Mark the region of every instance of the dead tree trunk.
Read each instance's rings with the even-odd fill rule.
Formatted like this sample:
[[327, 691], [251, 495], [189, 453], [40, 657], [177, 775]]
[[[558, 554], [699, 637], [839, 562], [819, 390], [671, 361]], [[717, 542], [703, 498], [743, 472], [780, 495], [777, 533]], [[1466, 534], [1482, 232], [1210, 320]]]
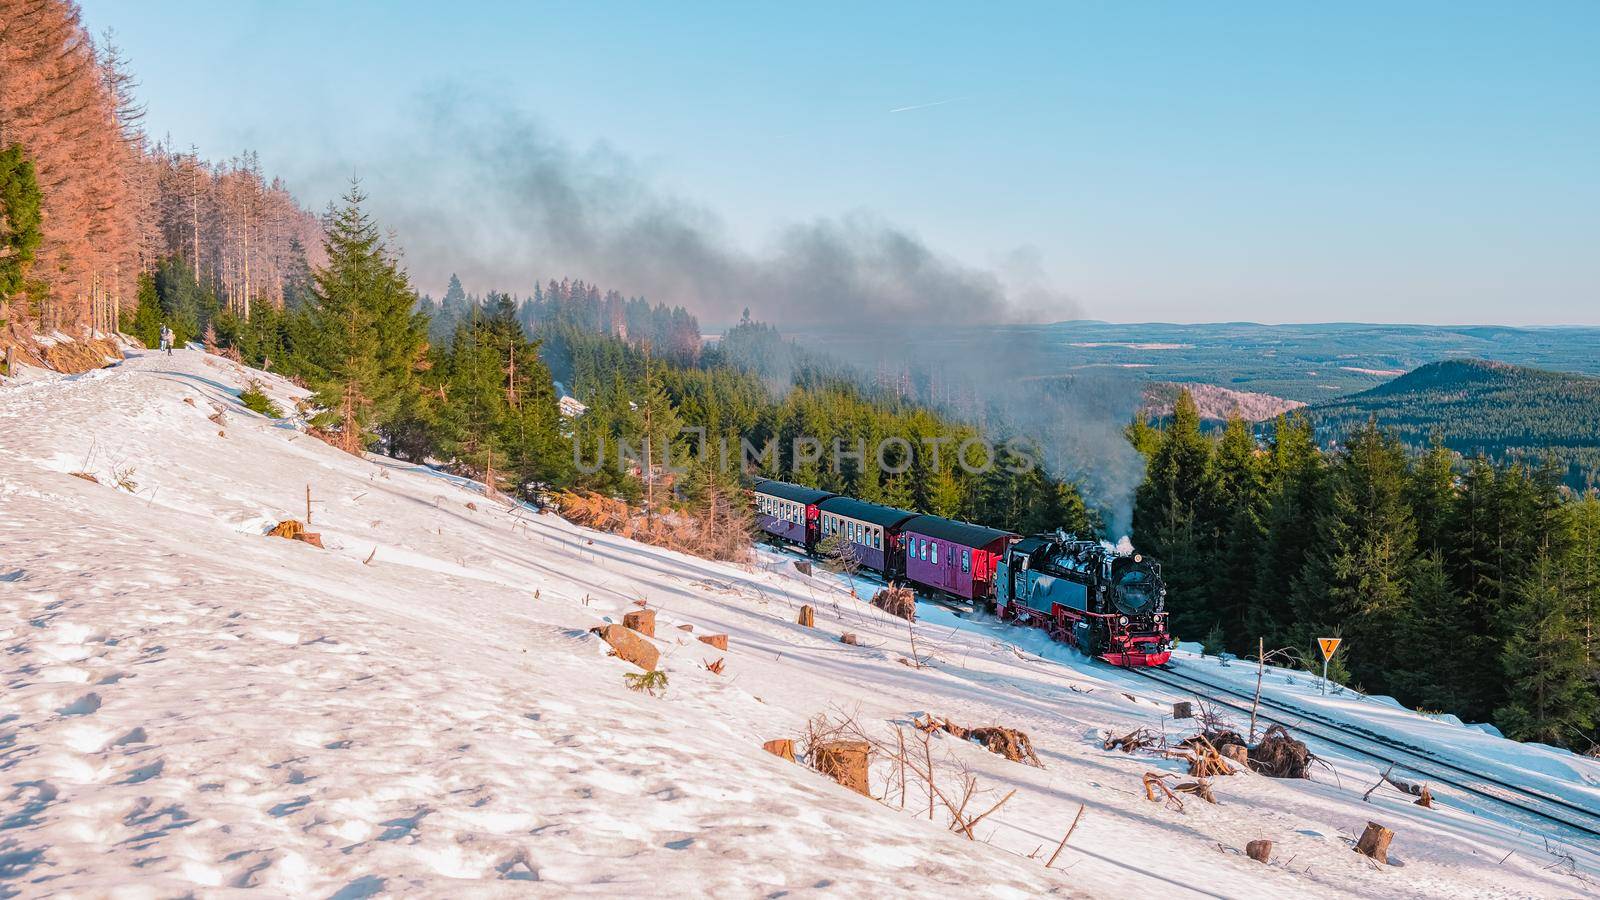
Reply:
[[1246, 846], [1246, 854], [1252, 859], [1264, 864], [1269, 863], [1273, 845], [1271, 840], [1260, 839], [1250, 841]]
[[1374, 822], [1369, 822], [1360, 839], [1354, 847], [1355, 851], [1375, 860], [1380, 863], [1387, 864], [1387, 851], [1394, 836], [1394, 832]]

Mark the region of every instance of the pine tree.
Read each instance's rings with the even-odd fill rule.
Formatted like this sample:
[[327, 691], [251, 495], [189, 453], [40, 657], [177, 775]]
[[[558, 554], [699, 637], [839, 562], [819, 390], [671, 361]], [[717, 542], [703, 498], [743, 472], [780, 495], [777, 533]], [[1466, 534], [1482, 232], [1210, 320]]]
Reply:
[[1369, 686], [1386, 687], [1385, 672], [1404, 650], [1384, 638], [1395, 622], [1409, 613], [1408, 569], [1415, 549], [1415, 526], [1404, 500], [1407, 465], [1405, 452], [1396, 439], [1370, 424], [1352, 433], [1331, 472], [1327, 504], [1316, 521], [1316, 539], [1305, 570], [1296, 583], [1293, 600], [1301, 624], [1322, 629], [1339, 625], [1351, 639], [1347, 666]]
[[154, 277], [149, 273], [144, 273], [139, 278], [136, 304], [122, 330], [136, 338], [148, 348], [157, 348], [159, 344], [160, 331], [163, 321], [159, 298], [156, 293]]
[[1600, 615], [1600, 497], [1591, 491], [1581, 498], [1570, 503], [1566, 506], [1572, 543], [1568, 555], [1568, 573], [1576, 603], [1574, 614], [1575, 623], [1584, 636], [1585, 661], [1592, 669], [1600, 665], [1600, 635], [1596, 631], [1596, 617]]
[[1449, 545], [1449, 525], [1453, 518], [1456, 495], [1454, 465], [1456, 456], [1435, 437], [1428, 451], [1413, 463], [1408, 480], [1406, 496], [1416, 522], [1418, 548], [1442, 554]]
[[1172, 422], [1160, 435], [1159, 440], [1144, 439], [1154, 450], [1148, 461], [1146, 479], [1136, 491], [1133, 525], [1135, 542], [1163, 562], [1163, 572], [1173, 598], [1173, 630], [1190, 635], [1212, 628], [1220, 619], [1207, 590], [1210, 580], [1208, 552], [1210, 542], [1196, 516], [1196, 499], [1208, 476], [1212, 451], [1211, 442], [1201, 433], [1198, 407], [1186, 389], [1176, 399]]
[[1208, 595], [1233, 648], [1241, 650], [1249, 643], [1248, 619], [1256, 576], [1256, 566], [1263, 540], [1266, 495], [1263, 465], [1258, 458], [1254, 436], [1248, 424], [1237, 414], [1230, 416], [1216, 450], [1202, 494], [1202, 504], [1198, 514], [1199, 526], [1212, 543], [1212, 554], [1218, 563], [1212, 567]]
[[1471, 655], [1463, 652], [1481, 638], [1467, 631], [1466, 604], [1455, 590], [1441, 554], [1436, 551], [1426, 551], [1414, 561], [1410, 571], [1411, 599], [1408, 613], [1400, 617], [1389, 640], [1402, 648], [1386, 677], [1392, 693], [1403, 702], [1422, 709], [1442, 711], [1465, 710], [1471, 702]]
[[13, 297], [42, 294], [42, 289], [35, 287], [30, 290], [28, 276], [42, 238], [41, 225], [41, 194], [34, 165], [18, 144], [0, 148], [0, 324], [8, 317], [8, 304]]
[[339, 208], [330, 212], [326, 224], [326, 266], [316, 272], [314, 319], [326, 342], [316, 360], [315, 400], [323, 409], [314, 424], [333, 433], [340, 448], [357, 453], [382, 436], [383, 430], [407, 414], [418, 393], [415, 372], [425, 348], [426, 320], [414, 311], [416, 295], [381, 236], [377, 225], [362, 208], [366, 196], [354, 183]]
[[1324, 501], [1325, 463], [1314, 442], [1311, 424], [1302, 414], [1280, 416], [1274, 427], [1273, 438], [1265, 467], [1266, 509], [1263, 522], [1265, 534], [1257, 563], [1257, 573], [1245, 636], [1263, 636], [1279, 644], [1302, 642], [1307, 636], [1293, 625], [1295, 618], [1291, 603], [1293, 584], [1306, 565], [1315, 537], [1315, 521]]
[[1513, 739], [1563, 745], [1596, 725], [1597, 699], [1592, 671], [1584, 660], [1584, 636], [1574, 617], [1574, 602], [1570, 583], [1558, 554], [1544, 547], [1531, 561], [1526, 574], [1515, 582], [1507, 615], [1510, 635], [1499, 655], [1511, 694], [1507, 702], [1495, 711], [1496, 722]]

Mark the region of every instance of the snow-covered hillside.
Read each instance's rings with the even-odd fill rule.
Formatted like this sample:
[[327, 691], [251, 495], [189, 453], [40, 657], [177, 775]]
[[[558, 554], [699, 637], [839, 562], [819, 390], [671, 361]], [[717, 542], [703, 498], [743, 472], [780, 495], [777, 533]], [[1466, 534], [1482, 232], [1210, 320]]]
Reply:
[[[484, 498], [475, 485], [385, 458], [356, 459], [238, 405], [239, 388], [259, 376], [287, 410], [298, 392], [282, 381], [197, 352], [137, 356], [112, 369], [0, 388], [0, 896], [170, 896], [254, 886], [290, 896], [466, 895], [531, 893], [752, 896], [780, 894], [1193, 896], [1568, 896], [1595, 891], [1596, 848], [1447, 800], [1431, 811], [1390, 790], [1361, 799], [1378, 775], [1371, 763], [1336, 757], [1310, 781], [1278, 781], [1247, 773], [1214, 781], [1217, 806], [1190, 797], [1182, 812], [1145, 800], [1143, 774], [1182, 771], [1180, 762], [1102, 749], [1105, 734], [1144, 726], [1176, 735], [1170, 692], [992, 623], [963, 621], [935, 610], [913, 630], [854, 599], [831, 578], [799, 576], [789, 556], [764, 550], [752, 567], [713, 563], [643, 546]], [[966, 839], [916, 797], [901, 810], [887, 760], [872, 772], [878, 803], [762, 750], [764, 740], [802, 737], [808, 718], [847, 716], [884, 739], [922, 713], [1028, 731], [1045, 767], [1023, 766], [946, 735], [933, 740], [934, 759], [953, 791], [962, 767], [977, 780], [976, 810], [1017, 792]], [[1390, 728], [1401, 717], [1506, 768], [1541, 768], [1547, 780], [1600, 783], [1593, 763], [1346, 697], [1340, 712]], [[662, 697], [632, 691], [590, 628], [638, 607], [653, 607], [670, 685]], [[263, 535], [278, 520], [304, 517], [308, 484], [324, 549]], [[1369, 819], [1396, 830], [1389, 866], [1380, 867], [1349, 849]], [[1241, 848], [1258, 837], [1277, 842], [1271, 865], [1246, 859]], [[1044, 865], [1083, 805], [1083, 818], [1052, 869]], [[817, 607], [815, 630], [794, 622], [801, 603]], [[710, 632], [730, 635], [726, 653], [694, 639]], [[1271, 690], [1304, 691], [1275, 674]], [[1209, 661], [1206, 678], [1235, 677]]]

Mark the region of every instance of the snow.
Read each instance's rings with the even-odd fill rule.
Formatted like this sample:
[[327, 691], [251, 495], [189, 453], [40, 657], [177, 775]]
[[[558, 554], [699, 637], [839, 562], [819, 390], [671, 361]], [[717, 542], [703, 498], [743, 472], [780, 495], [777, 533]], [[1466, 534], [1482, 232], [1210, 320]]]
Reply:
[[[256, 376], [285, 410], [303, 393], [279, 379], [191, 350], [136, 356], [112, 369], [0, 387], [0, 894], [166, 896], [252, 886], [292, 896], [452, 895], [518, 892], [749, 896], [786, 892], [904, 896], [962, 891], [987, 896], [1569, 896], [1595, 891], [1596, 848], [1463, 803], [1425, 811], [1392, 791], [1360, 799], [1378, 776], [1370, 761], [1329, 755], [1335, 770], [1293, 783], [1247, 774], [1215, 780], [1216, 807], [1192, 798], [1181, 813], [1144, 799], [1143, 773], [1182, 771], [1180, 762], [1102, 750], [1105, 733], [1143, 726], [1179, 734], [1166, 712], [1181, 694], [1090, 661], [1034, 633], [925, 603], [915, 629], [852, 598], [838, 578], [799, 576], [788, 554], [764, 549], [750, 566], [714, 563], [640, 545], [485, 498], [476, 484], [382, 457], [355, 458], [240, 406], [236, 394]], [[1022, 766], [945, 735], [932, 740], [943, 780], [964, 766], [978, 781], [980, 810], [1017, 791], [969, 840], [911, 803], [870, 801], [760, 749], [764, 740], [801, 737], [811, 716], [847, 714], [879, 738], [927, 711], [967, 725], [1002, 724], [1027, 730], [1046, 768]], [[1271, 672], [1269, 690], [1307, 708], [1395, 731], [1503, 772], [1589, 797], [1599, 784], [1593, 762], [1346, 695], [1321, 698], [1306, 676]], [[669, 690], [657, 698], [626, 689], [621, 662], [587, 631], [643, 601], [655, 609]], [[1390, 867], [1378, 867], [1348, 848], [1369, 819], [1396, 829]], [[304, 517], [306, 485], [326, 550], [263, 535], [278, 520]], [[1248, 666], [1183, 654], [1181, 664], [1218, 683], [1254, 677]], [[1278, 842], [1271, 866], [1244, 858], [1243, 844], [1259, 837]], [[1084, 817], [1052, 870], [1043, 865], [1083, 804]], [[705, 632], [730, 635], [726, 654], [693, 639]], [[894, 766], [880, 759], [872, 784], [883, 795]], [[816, 630], [794, 623], [799, 604], [816, 607]], [[927, 669], [908, 666], [913, 629]], [[702, 664], [726, 657], [721, 677]]]

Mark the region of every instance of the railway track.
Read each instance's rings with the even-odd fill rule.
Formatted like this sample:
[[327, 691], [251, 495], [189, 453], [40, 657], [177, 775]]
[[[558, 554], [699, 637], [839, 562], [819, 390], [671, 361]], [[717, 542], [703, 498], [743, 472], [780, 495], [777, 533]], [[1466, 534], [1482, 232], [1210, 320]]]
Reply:
[[[1590, 842], [1600, 839], [1600, 811], [1537, 789], [1513, 785], [1482, 774], [1416, 746], [1263, 696], [1256, 716], [1260, 722], [1279, 724], [1317, 740], [1394, 766], [1436, 786], [1447, 786], [1460, 794], [1511, 809], [1520, 817], [1560, 826]], [[1192, 676], [1170, 665], [1153, 668], [1117, 668], [1148, 678], [1178, 692], [1197, 695], [1238, 712], [1250, 714], [1254, 694]], [[970, 606], [919, 596], [919, 602], [932, 602], [958, 613], [970, 612]], [[808, 555], [786, 546], [781, 548], [799, 559], [814, 559]], [[882, 585], [886, 582], [870, 574], [858, 573], [857, 577]]]
[[[1473, 771], [1460, 764], [1404, 742], [1263, 696], [1257, 716], [1258, 720], [1290, 728], [1316, 740], [1391, 764], [1435, 785], [1445, 785], [1461, 793], [1506, 807], [1544, 823], [1557, 824], [1589, 840], [1600, 839], [1600, 811], [1538, 789], [1512, 785]], [[1236, 711], [1250, 714], [1254, 694], [1198, 678], [1171, 667], [1128, 670], [1180, 692], [1193, 694]]]

